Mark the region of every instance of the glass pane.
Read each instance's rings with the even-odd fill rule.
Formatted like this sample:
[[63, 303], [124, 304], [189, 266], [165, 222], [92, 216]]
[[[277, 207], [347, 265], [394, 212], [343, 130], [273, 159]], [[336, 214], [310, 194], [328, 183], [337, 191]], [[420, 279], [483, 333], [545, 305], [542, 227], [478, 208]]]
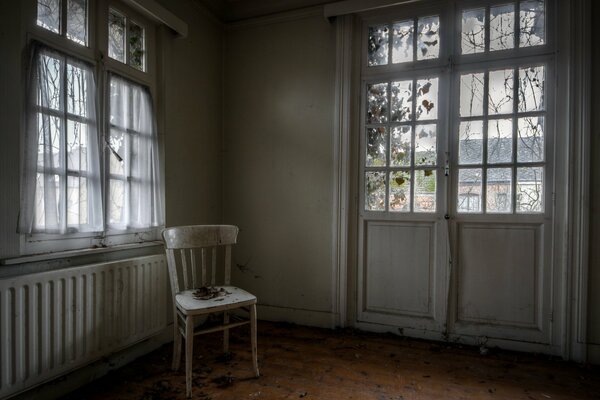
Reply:
[[110, 92], [109, 96], [110, 106], [110, 110], [109, 121], [111, 125], [120, 127], [124, 129], [130, 128], [131, 123], [129, 119], [130, 99], [130, 87], [121, 80], [113, 77], [110, 81]]
[[489, 73], [489, 114], [497, 114], [512, 113], [513, 109], [513, 103], [514, 73], [512, 69], [505, 70], [491, 71]]
[[437, 105], [438, 95], [438, 78], [425, 79], [417, 80], [416, 88], [417, 93], [416, 108], [416, 120], [422, 120], [437, 119], [438, 114], [437, 111], [438, 103]]
[[82, 177], [68, 176], [67, 183], [67, 224], [70, 226], [83, 224], [87, 223], [87, 179]]
[[512, 161], [512, 132], [513, 128], [512, 119], [488, 120], [488, 158], [487, 162], [491, 164], [504, 163], [508, 163]]
[[544, 0], [530, 0], [520, 2], [520, 47], [527, 47], [545, 44], [545, 19]]
[[487, 172], [486, 201], [486, 211], [490, 213], [510, 213], [512, 210], [512, 172], [511, 168], [489, 168]]
[[532, 213], [543, 212], [543, 167], [525, 167], [517, 169], [516, 202], [516, 210], [520, 213]]
[[372, 84], [367, 86], [367, 99], [368, 103], [367, 118], [367, 123], [385, 123], [388, 119], [388, 83], [380, 83], [378, 84]]
[[471, 54], [485, 52], [485, 8], [480, 9], [464, 10], [462, 13], [462, 24], [461, 47], [462, 54]]
[[383, 127], [367, 129], [366, 166], [385, 166], [387, 163], [386, 156], [387, 158], [387, 129]]
[[389, 195], [390, 203], [389, 205], [390, 211], [402, 212], [406, 212], [410, 211], [410, 171], [391, 171], [389, 180], [390, 184]]
[[46, 107], [57, 110], [61, 110], [62, 79], [62, 75], [61, 71], [62, 67], [62, 61], [51, 56], [43, 55], [40, 59], [40, 73], [43, 77], [43, 84], [39, 86], [38, 97], [38, 104], [43, 107]]
[[142, 71], [145, 69], [144, 62], [145, 49], [144, 34], [144, 29], [140, 26], [134, 23], [135, 22], [130, 22], [129, 33], [129, 64], [133, 67], [137, 69]]
[[109, 57], [116, 60], [125, 63], [125, 17], [116, 11], [111, 9], [109, 12], [108, 27], [108, 51]]
[[67, 167], [69, 170], [80, 171], [87, 171], [88, 149], [88, 130], [87, 125], [74, 121], [68, 120], [67, 125]]
[[109, 202], [108, 207], [109, 219], [109, 224], [116, 225], [121, 224], [124, 219], [125, 207], [124, 207], [126, 199], [125, 198], [125, 186], [123, 181], [119, 180], [111, 179], [109, 182]]
[[53, 32], [58, 33], [60, 32], [61, 6], [61, 0], [37, 0], [37, 25]]
[[461, 213], [477, 213], [481, 212], [482, 180], [482, 169], [460, 169], [458, 176], [458, 188], [457, 211]]
[[440, 47], [439, 24], [439, 16], [434, 16], [430, 17], [418, 18], [418, 28], [417, 32], [418, 36], [417, 49], [417, 60], [431, 59], [439, 58]]
[[[61, 202], [60, 177], [56, 175], [37, 173], [36, 178], [35, 204], [34, 209], [34, 229], [38, 230], [49, 229], [58, 229], [60, 215], [59, 206]], [[44, 201], [48, 198], [54, 200], [49, 202]]]
[[391, 166], [411, 166], [412, 129], [411, 126], [403, 126], [397, 126], [392, 128], [391, 139], [391, 151], [390, 162]]
[[127, 155], [126, 150], [127, 152], [126, 145], [127, 147], [126, 139], [127, 139], [125, 134], [119, 131], [113, 129], [110, 133], [109, 144], [109, 162], [110, 174], [117, 175], [126, 176], [125, 163]]
[[459, 142], [459, 164], [465, 165], [472, 164], [478, 164], [482, 163], [483, 157], [483, 121], [465, 121], [460, 123], [459, 134], [460, 135]]
[[483, 115], [484, 80], [484, 73], [471, 73], [469, 74], [465, 74], [461, 76], [460, 99], [460, 116], [463, 117]]
[[78, 67], [68, 64], [67, 67], [67, 110], [69, 113], [84, 117], [87, 116], [88, 106], [87, 102], [90, 96], [88, 92], [88, 79], [91, 78], [88, 71]]
[[413, 208], [415, 212], [436, 212], [436, 171], [432, 169], [425, 170], [414, 170], [415, 177], [414, 200], [414, 204]]
[[67, 0], [67, 30], [66, 32], [67, 38], [82, 45], [87, 45], [87, 0]]
[[415, 165], [437, 165], [437, 145], [436, 124], [430, 124], [428, 125], [415, 125]]
[[394, 64], [413, 61], [413, 39], [414, 21], [404, 21], [402, 22], [393, 23], [392, 61]]
[[368, 42], [368, 66], [387, 65], [388, 63], [389, 41], [389, 29], [387, 25], [381, 25], [379, 26], [369, 27]]
[[517, 162], [539, 162], [544, 161], [544, 117], [526, 117], [524, 118], [519, 118], [518, 123], [517, 156]]
[[365, 172], [365, 210], [381, 211], [385, 211], [386, 183], [386, 172]]
[[520, 112], [544, 110], [545, 107], [544, 100], [545, 69], [544, 66], [538, 66], [532, 67], [521, 68], [519, 71], [519, 98], [518, 109]]
[[61, 161], [62, 159], [62, 144], [63, 138], [61, 134], [62, 128], [61, 118], [40, 113], [38, 115], [38, 166], [48, 168], [61, 168], [63, 165]]
[[504, 50], [514, 48], [515, 26], [515, 8], [514, 4], [495, 6], [490, 7], [490, 51]]
[[397, 81], [391, 83], [391, 120], [395, 122], [400, 121], [410, 121], [412, 117], [412, 81]]

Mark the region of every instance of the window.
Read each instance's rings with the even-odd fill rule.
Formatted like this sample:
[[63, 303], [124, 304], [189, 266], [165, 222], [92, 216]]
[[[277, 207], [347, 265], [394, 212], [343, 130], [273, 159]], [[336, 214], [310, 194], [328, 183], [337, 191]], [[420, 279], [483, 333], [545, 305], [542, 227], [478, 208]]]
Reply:
[[[93, 237], [92, 243], [116, 243], [120, 240], [106, 240], [115, 235], [122, 237], [135, 233], [135, 242], [140, 240], [139, 232], [156, 232], [151, 229], [163, 224], [158, 141], [151, 93], [155, 85], [155, 76], [149, 71], [147, 53], [149, 49], [149, 23], [126, 7], [119, 5], [119, 11], [101, 0], [110, 17], [105, 22], [95, 21], [106, 28], [96, 42], [90, 42], [88, 36], [90, 22], [95, 20], [88, 16], [88, 0], [37, 0], [36, 30], [30, 43], [32, 63], [29, 67], [25, 165], [22, 176], [22, 194], [19, 232], [30, 235], [49, 234], [36, 241]], [[108, 54], [110, 59], [103, 61], [91, 58], [96, 53]], [[106, 89], [96, 89], [97, 81], [104, 82]], [[119, 20], [123, 27], [119, 40], [118, 33]], [[103, 114], [96, 115], [99, 109], [105, 110]], [[88, 239], [82, 247], [91, 245]], [[119, 50], [122, 58], [116, 60]], [[147, 238], [155, 239], [154, 233]]]
[[[363, 209], [368, 212], [409, 213], [436, 213], [440, 208], [439, 201], [448, 201], [456, 212], [463, 214], [539, 214], [545, 211], [545, 177], [547, 168], [548, 106], [551, 97], [545, 84], [552, 72], [546, 30], [546, 2], [542, 0], [524, 0], [497, 4], [480, 2], [478, 7], [462, 8], [458, 3], [456, 19], [448, 14], [431, 12], [433, 6], [412, 18], [389, 19], [381, 13], [368, 19], [363, 34], [363, 83], [361, 178], [363, 191]], [[450, 176], [448, 186], [440, 180]], [[444, 193], [437, 193], [444, 186]]]

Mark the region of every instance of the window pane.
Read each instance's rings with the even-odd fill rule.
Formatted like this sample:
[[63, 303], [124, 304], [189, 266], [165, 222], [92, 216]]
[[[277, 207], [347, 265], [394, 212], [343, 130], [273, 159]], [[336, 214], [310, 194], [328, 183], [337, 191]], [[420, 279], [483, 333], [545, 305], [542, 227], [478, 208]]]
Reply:
[[514, 4], [495, 6], [490, 7], [490, 51], [510, 49], [514, 48], [515, 26], [515, 8]]
[[59, 175], [37, 173], [36, 178], [36, 184], [34, 218], [34, 229], [37, 230], [51, 229], [55, 230], [59, 229], [60, 217], [59, 205], [61, 204], [61, 200], [60, 179]]
[[62, 107], [61, 95], [62, 93], [62, 61], [54, 57], [46, 55], [42, 55], [40, 58], [40, 66], [41, 82], [38, 93], [38, 105], [61, 111]]
[[414, 200], [414, 205], [413, 207], [415, 212], [436, 212], [436, 171], [432, 169], [426, 170], [415, 170], [414, 173], [415, 177]]
[[88, 161], [88, 132], [87, 125], [74, 121], [69, 120], [67, 123], [67, 166], [69, 170], [76, 171], [87, 171], [88, 167], [87, 163]]
[[486, 194], [487, 198], [486, 203], [486, 211], [492, 213], [510, 213], [512, 210], [512, 172], [511, 168], [491, 168], [487, 170], [487, 181]]
[[66, 32], [67, 38], [82, 45], [87, 45], [87, 0], [67, 0], [67, 30]]
[[110, 174], [115, 175], [126, 176], [125, 165], [127, 156], [126, 147], [127, 146], [126, 139], [126, 135], [122, 132], [112, 129], [110, 133], [109, 143], [110, 149], [109, 162]]
[[532, 213], [543, 212], [543, 167], [526, 167], [517, 169], [517, 176], [516, 195], [517, 199], [516, 204], [516, 210], [520, 213]]
[[417, 32], [418, 36], [417, 49], [417, 60], [431, 59], [439, 58], [440, 47], [439, 24], [439, 16], [434, 16], [430, 17], [418, 18], [418, 28]]
[[62, 123], [61, 118], [40, 113], [38, 115], [38, 128], [39, 132], [38, 141], [38, 166], [49, 169], [58, 168], [62, 168], [62, 159], [61, 155], [62, 147]]
[[543, 45], [545, 42], [545, 19], [544, 0], [530, 0], [520, 2], [520, 47], [526, 47], [539, 45]]
[[38, 0], [37, 5], [37, 25], [44, 28], [56, 33], [60, 32], [61, 4], [61, 0]]
[[390, 211], [402, 212], [406, 212], [410, 211], [410, 171], [392, 171], [389, 178], [390, 186], [389, 192]]
[[404, 21], [402, 22], [393, 23], [393, 35], [392, 58], [393, 64], [413, 61], [413, 39], [414, 21]]
[[385, 211], [386, 184], [386, 176], [385, 172], [365, 172], [365, 209], [375, 211]]
[[437, 145], [436, 124], [430, 124], [428, 125], [415, 125], [415, 165], [437, 165]]
[[461, 47], [462, 54], [471, 54], [485, 52], [485, 8], [480, 9], [464, 10], [462, 13], [462, 24]]
[[517, 162], [539, 162], [544, 161], [544, 117], [526, 117], [524, 118], [519, 118], [518, 123], [517, 157]]
[[367, 128], [367, 144], [366, 148], [367, 152], [366, 157], [366, 166], [384, 166], [388, 163], [386, 162], [387, 152], [387, 130], [383, 127], [377, 128]]
[[412, 117], [412, 81], [397, 81], [391, 83], [391, 120], [395, 122], [400, 121], [410, 121]]
[[133, 67], [141, 71], [145, 70], [144, 60], [145, 56], [145, 46], [144, 29], [140, 26], [130, 21], [129, 34], [129, 64]]
[[368, 103], [367, 118], [367, 123], [386, 123], [388, 119], [388, 83], [371, 84], [367, 86], [367, 99]]
[[484, 80], [484, 73], [471, 73], [469, 74], [465, 74], [461, 76], [460, 95], [460, 116], [463, 117], [483, 115]]
[[472, 164], [478, 164], [482, 163], [483, 157], [483, 121], [464, 121], [460, 123], [459, 134], [460, 134], [459, 143], [459, 164], [465, 165]]
[[109, 202], [108, 207], [109, 219], [109, 224], [114, 225], [121, 225], [125, 219], [125, 186], [123, 181], [119, 180], [111, 179], [109, 182]]
[[544, 110], [545, 106], [544, 102], [545, 66], [537, 66], [535, 67], [528, 67], [519, 69], [519, 98], [518, 109], [520, 112]]
[[512, 129], [513, 131], [512, 119], [495, 119], [488, 121], [488, 163], [492, 164], [501, 163], [508, 163], [512, 161]]
[[88, 204], [87, 197], [87, 178], [80, 177], [68, 176], [67, 183], [67, 224], [70, 226], [76, 226], [87, 223], [87, 214], [88, 216], [87, 208]]
[[514, 73], [512, 69], [505, 70], [491, 71], [489, 73], [489, 114], [499, 114], [512, 113], [513, 109], [513, 103]]
[[109, 12], [108, 27], [108, 51], [109, 57], [124, 63], [125, 61], [125, 17], [116, 11], [111, 9]]
[[388, 63], [389, 41], [389, 29], [387, 25], [381, 25], [379, 26], [369, 27], [368, 44], [368, 66], [387, 65]]
[[457, 211], [461, 213], [477, 213], [481, 212], [482, 179], [482, 169], [460, 169], [458, 176], [458, 196]]
[[90, 72], [81, 68], [68, 64], [67, 67], [67, 110], [69, 113], [84, 117], [86, 117], [88, 112], [88, 102], [90, 95], [88, 92], [88, 80], [92, 78], [89, 75]]
[[412, 129], [411, 126], [403, 126], [399, 126], [393, 127], [391, 135], [391, 151], [390, 162], [391, 166], [411, 166]]
[[437, 105], [438, 95], [438, 78], [430, 78], [426, 79], [417, 80], [416, 89], [417, 93], [416, 106], [416, 120], [422, 120], [437, 119], [438, 114], [437, 111], [438, 103]]

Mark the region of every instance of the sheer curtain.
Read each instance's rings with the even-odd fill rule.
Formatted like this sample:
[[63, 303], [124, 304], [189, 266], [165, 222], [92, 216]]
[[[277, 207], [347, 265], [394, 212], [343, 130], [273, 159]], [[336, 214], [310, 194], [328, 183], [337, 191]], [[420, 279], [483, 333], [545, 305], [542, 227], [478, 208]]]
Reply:
[[108, 228], [119, 230], [149, 228], [163, 225], [163, 219], [157, 133], [152, 101], [148, 88], [114, 74], [109, 74], [109, 128], [108, 143], [109, 149], [108, 210]]
[[92, 66], [37, 43], [32, 43], [28, 76], [25, 144], [21, 183], [21, 206], [18, 228], [19, 233], [41, 232], [46, 233], [91, 232], [103, 231], [103, 214], [95, 98], [96, 90]]

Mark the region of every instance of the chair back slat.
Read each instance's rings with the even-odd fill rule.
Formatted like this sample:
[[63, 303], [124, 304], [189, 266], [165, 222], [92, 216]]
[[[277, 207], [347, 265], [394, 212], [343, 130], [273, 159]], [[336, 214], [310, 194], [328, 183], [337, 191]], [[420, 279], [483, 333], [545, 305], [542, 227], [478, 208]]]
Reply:
[[[176, 294], [182, 291], [206, 285], [214, 285], [219, 284], [217, 277], [221, 278], [221, 268], [223, 268], [223, 284], [227, 285], [231, 284], [231, 246], [237, 242], [238, 228], [232, 225], [198, 225], [167, 228], [162, 233], [165, 245], [172, 291]], [[224, 248], [224, 258], [219, 254], [220, 248]], [[209, 267], [208, 257], [211, 258]], [[196, 250], [200, 249], [201, 255]], [[206, 275], [210, 274], [210, 278]]]
[[216, 247], [212, 247], [212, 254], [211, 259], [212, 257], [211, 280], [211, 285], [213, 286], [215, 285], [216, 275], [216, 271], [217, 251], [217, 247], [215, 246]]
[[180, 253], [182, 269], [182, 273], [184, 290], [186, 290], [190, 288], [188, 284], [188, 270], [186, 256], [186, 249], [180, 249]]
[[230, 284], [231, 276], [231, 245], [226, 245], [228, 246], [225, 246], [224, 277], [224, 282], [225, 286]]
[[195, 249], [190, 249], [190, 258], [192, 277], [192, 282], [193, 288], [196, 288], [200, 286], [198, 281], [197, 278], [197, 269], [195, 253]]

